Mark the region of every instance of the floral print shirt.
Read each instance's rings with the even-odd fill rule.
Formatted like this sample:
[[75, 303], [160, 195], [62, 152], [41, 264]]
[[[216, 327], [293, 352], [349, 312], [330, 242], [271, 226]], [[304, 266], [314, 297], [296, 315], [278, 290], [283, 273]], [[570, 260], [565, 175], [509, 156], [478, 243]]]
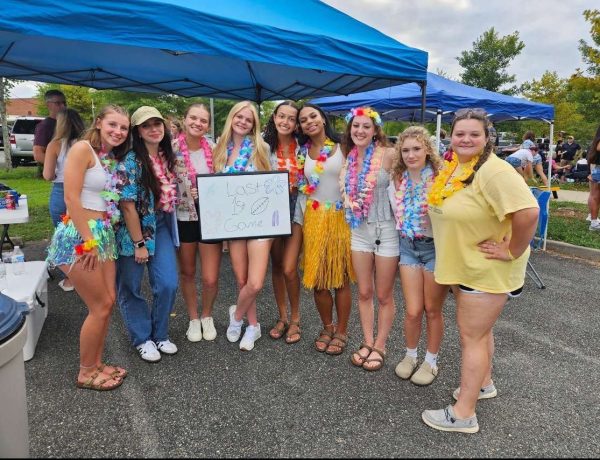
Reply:
[[[118, 179], [118, 187], [120, 198], [120, 203], [127, 201], [131, 201], [135, 202], [135, 207], [140, 219], [142, 233], [149, 255], [154, 255], [155, 247], [156, 218], [155, 211], [154, 196], [152, 192], [145, 189], [142, 184], [142, 167], [141, 162], [137, 159], [134, 151], [132, 149], [123, 159], [118, 165], [116, 172]], [[124, 217], [121, 211], [121, 218], [115, 229], [118, 254], [124, 256], [133, 256], [135, 250], [132, 239], [127, 228]]]

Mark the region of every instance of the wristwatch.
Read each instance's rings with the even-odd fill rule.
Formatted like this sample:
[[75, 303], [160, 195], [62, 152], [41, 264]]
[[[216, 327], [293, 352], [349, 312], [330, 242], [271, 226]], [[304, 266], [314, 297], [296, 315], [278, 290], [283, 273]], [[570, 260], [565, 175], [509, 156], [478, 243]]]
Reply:
[[145, 240], [143, 239], [137, 242], [134, 242], [133, 244], [135, 248], [141, 248], [145, 247]]

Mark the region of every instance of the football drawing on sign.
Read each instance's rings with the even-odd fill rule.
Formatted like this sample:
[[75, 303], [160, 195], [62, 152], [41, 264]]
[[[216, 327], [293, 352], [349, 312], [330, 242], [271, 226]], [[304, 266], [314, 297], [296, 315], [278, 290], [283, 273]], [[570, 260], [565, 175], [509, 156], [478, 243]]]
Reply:
[[262, 197], [257, 200], [252, 204], [251, 209], [251, 214], [254, 215], [258, 215], [263, 213], [266, 211], [269, 204], [269, 198], [267, 197]]

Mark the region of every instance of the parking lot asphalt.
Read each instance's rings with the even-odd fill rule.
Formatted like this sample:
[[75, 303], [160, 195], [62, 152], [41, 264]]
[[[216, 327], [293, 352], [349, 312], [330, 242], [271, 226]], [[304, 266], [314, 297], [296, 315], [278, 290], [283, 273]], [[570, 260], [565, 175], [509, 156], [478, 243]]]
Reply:
[[[105, 359], [128, 368], [129, 375], [121, 387], [111, 392], [95, 392], [75, 388], [78, 365], [78, 333], [87, 310], [76, 293], [65, 293], [49, 279], [49, 312], [33, 359], [25, 363], [31, 457], [554, 457], [599, 457], [600, 357], [599, 266], [579, 260], [538, 252], [530, 259], [548, 287], [540, 290], [528, 277], [522, 297], [509, 302], [495, 328], [496, 346], [494, 377], [499, 397], [479, 403], [477, 410], [481, 432], [470, 435], [435, 431], [423, 424], [420, 415], [424, 409], [438, 409], [452, 402], [451, 394], [459, 381], [460, 349], [454, 316], [455, 302], [450, 295], [444, 307], [446, 329], [439, 361], [440, 375], [430, 387], [419, 387], [395, 377], [394, 367], [403, 356], [402, 297], [398, 282], [395, 291], [398, 313], [389, 342], [385, 367], [372, 374], [350, 365], [350, 353], [362, 342], [355, 289], [348, 350], [338, 358], [315, 352], [312, 343], [321, 327], [310, 291], [301, 291], [302, 340], [294, 346], [270, 339], [268, 332], [277, 316], [269, 278], [258, 300], [263, 335], [252, 352], [243, 352], [226, 341], [227, 307], [235, 302], [236, 290], [228, 256], [223, 259], [220, 290], [214, 315], [218, 336], [215, 342], [192, 343], [184, 339], [188, 321], [180, 294], [170, 329], [171, 338], [179, 347], [178, 355], [166, 356], [157, 364], [144, 363], [129, 343], [119, 312], [115, 310], [106, 344]], [[28, 260], [42, 260], [45, 244], [29, 242], [24, 250]], [[418, 347], [421, 359], [424, 354], [424, 339]]]

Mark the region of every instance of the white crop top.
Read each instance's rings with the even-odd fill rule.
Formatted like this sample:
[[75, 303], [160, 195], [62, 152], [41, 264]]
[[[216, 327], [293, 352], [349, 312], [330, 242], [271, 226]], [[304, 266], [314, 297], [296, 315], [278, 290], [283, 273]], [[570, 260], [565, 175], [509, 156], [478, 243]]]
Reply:
[[[341, 171], [345, 160], [340, 147], [339, 143], [335, 152], [324, 162], [323, 171], [320, 175], [319, 180], [319, 184], [315, 191], [310, 198], [324, 202], [328, 201], [333, 202], [341, 200], [341, 193], [339, 180]], [[307, 153], [305, 160], [304, 171], [305, 176], [308, 177], [312, 174], [318, 161], [312, 159]]]
[[106, 202], [99, 194], [104, 190], [107, 178], [107, 174], [102, 166], [98, 157], [91, 145], [87, 141], [83, 141], [87, 143], [91, 150], [95, 159], [95, 165], [91, 168], [87, 169], [84, 178], [83, 185], [80, 197], [81, 204], [84, 209], [99, 211], [106, 211]]

